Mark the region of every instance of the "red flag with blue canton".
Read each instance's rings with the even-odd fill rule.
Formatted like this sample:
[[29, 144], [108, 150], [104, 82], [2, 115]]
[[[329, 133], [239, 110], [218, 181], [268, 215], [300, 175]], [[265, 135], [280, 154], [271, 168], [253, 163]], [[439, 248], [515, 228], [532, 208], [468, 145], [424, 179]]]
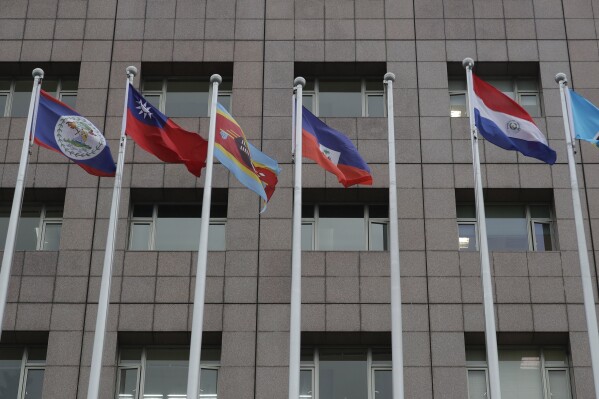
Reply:
[[164, 162], [185, 164], [188, 170], [198, 178], [201, 173], [201, 169], [206, 165], [207, 149], [207, 141], [197, 134], [183, 129], [162, 113], [148, 101], [130, 84], [127, 108], [126, 133], [133, 138], [137, 145], [158, 158]]
[[372, 175], [369, 167], [360, 155], [350, 139], [341, 133], [331, 128], [320, 120], [303, 106], [302, 123], [303, 130], [302, 134], [303, 156], [313, 160], [326, 170], [336, 175], [340, 183], [347, 187], [357, 184], [372, 185]]
[[92, 175], [109, 177], [115, 175], [116, 167], [105, 138], [99, 130], [87, 119], [83, 117], [70, 107], [41, 90], [37, 114], [34, 141], [41, 146], [64, 155]]

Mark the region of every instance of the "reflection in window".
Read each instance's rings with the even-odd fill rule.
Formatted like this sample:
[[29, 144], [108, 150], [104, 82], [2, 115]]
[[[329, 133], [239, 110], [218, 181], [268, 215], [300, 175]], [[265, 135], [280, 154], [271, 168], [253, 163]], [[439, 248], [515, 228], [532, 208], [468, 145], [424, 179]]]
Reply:
[[[555, 249], [552, 231], [552, 224], [551, 207], [547, 204], [532, 205], [518, 204], [485, 204], [489, 251], [551, 251]], [[474, 204], [458, 204], [457, 208], [458, 226], [458, 248], [462, 251], [476, 251], [478, 246], [477, 239], [477, 223]]]
[[325, 347], [312, 349], [303, 348], [300, 378], [300, 399], [310, 399], [314, 397], [313, 392], [318, 392], [318, 398], [323, 399], [392, 399], [391, 370], [391, 357], [390, 348], [329, 348]]
[[[132, 211], [129, 244], [129, 249], [134, 250], [183, 251], [192, 251], [198, 249], [199, 244], [202, 204], [135, 204]], [[215, 251], [224, 251], [225, 245], [226, 205], [212, 204], [211, 208], [211, 214], [208, 241], [208, 249]]]
[[303, 105], [314, 114], [320, 117], [384, 117], [386, 109], [383, 83], [379, 80], [361, 79], [338, 79], [318, 78], [308, 82], [303, 92]]
[[[539, 84], [537, 79], [528, 77], [515, 77], [492, 78], [484, 78], [485, 81], [518, 103], [533, 117], [541, 117], [541, 104]], [[464, 79], [449, 79], [450, 113], [450, 117], [463, 117], [468, 116], [467, 83]]]
[[[499, 349], [499, 369], [502, 394], [506, 397], [517, 399], [537, 398], [542, 399], [571, 399], [569, 380], [568, 356], [564, 348], [556, 347], [541, 348], [537, 347], [508, 347]], [[469, 347], [466, 351], [468, 384], [468, 399], [488, 399], [488, 377], [486, 359], [484, 348], [476, 347]]]
[[[164, 79], [148, 78], [143, 83], [143, 89], [142, 94], [151, 104], [169, 117], [207, 117], [209, 112], [209, 100], [210, 84], [208, 79], [192, 79], [180, 78]], [[228, 80], [219, 85], [218, 101], [230, 112], [231, 110], [231, 103], [232, 83]]]
[[0, 398], [13, 399], [42, 399], [42, 394], [46, 348], [38, 347], [25, 348], [19, 347], [2, 347], [0, 350]]
[[[139, 348], [123, 348], [120, 354], [117, 387], [117, 399], [161, 399], [186, 398], [189, 354], [189, 347], [155, 347]], [[220, 349], [202, 349], [200, 384], [200, 398], [217, 399], [217, 381], [220, 358]]]
[[[28, 113], [33, 85], [33, 81], [30, 77], [29, 79], [7, 80], [0, 80], [0, 116], [11, 117], [27, 117]], [[42, 83], [42, 89], [65, 103], [73, 108], [76, 104], [78, 85], [78, 80], [71, 78], [58, 79], [60, 80], [44, 79]]]
[[[17, 232], [15, 249], [19, 251], [38, 250], [43, 250], [58, 251], [60, 244], [60, 238], [61, 232], [63, 207], [60, 205], [45, 205], [23, 204]], [[10, 207], [0, 207], [0, 248], [3, 249], [6, 241], [10, 211]]]
[[388, 249], [388, 207], [384, 205], [305, 205], [302, 210], [302, 250], [340, 251], [358, 251], [362, 250], [383, 251]]

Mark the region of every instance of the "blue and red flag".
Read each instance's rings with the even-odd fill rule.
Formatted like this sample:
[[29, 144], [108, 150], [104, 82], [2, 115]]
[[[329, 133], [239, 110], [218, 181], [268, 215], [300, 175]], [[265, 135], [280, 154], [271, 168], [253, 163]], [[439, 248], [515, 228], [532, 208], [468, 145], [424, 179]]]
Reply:
[[277, 162], [264, 154], [248, 142], [243, 131], [239, 125], [221, 104], [217, 104], [216, 117], [215, 157], [245, 186], [260, 196], [262, 200], [262, 213], [266, 208], [266, 204], [274, 192], [277, 181], [277, 176], [280, 170]]
[[357, 184], [371, 185], [373, 181], [370, 168], [362, 158], [349, 138], [328, 126], [320, 120], [303, 106], [302, 124], [303, 130], [302, 134], [303, 156], [313, 160], [326, 170], [336, 175], [340, 183], [347, 187]]
[[116, 167], [109, 148], [103, 135], [89, 120], [83, 117], [70, 107], [41, 90], [36, 123], [34, 141], [41, 146], [64, 155], [92, 175], [109, 177], [115, 175]]
[[185, 164], [188, 170], [194, 175], [200, 177], [201, 169], [206, 165], [207, 149], [207, 141], [197, 134], [183, 129], [176, 124], [151, 104], [130, 84], [127, 108], [126, 133], [133, 138], [138, 145], [164, 162]]

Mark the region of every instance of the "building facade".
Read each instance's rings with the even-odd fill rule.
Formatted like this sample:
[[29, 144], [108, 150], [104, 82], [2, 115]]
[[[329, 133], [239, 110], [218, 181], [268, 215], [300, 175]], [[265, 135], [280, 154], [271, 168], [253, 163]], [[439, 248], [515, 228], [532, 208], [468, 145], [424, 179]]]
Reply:
[[[476, 73], [527, 108], [559, 156], [553, 167], [482, 142], [481, 150], [504, 398], [594, 398], [559, 93], [554, 74], [566, 72], [573, 88], [599, 105], [599, 1], [589, 0], [0, 0], [0, 154], [0, 234], [4, 234], [15, 183], [34, 67], [45, 69], [44, 89], [74, 107], [105, 133], [116, 160], [128, 65], [139, 68], [134, 84], [152, 103], [185, 128], [208, 137], [208, 77], [215, 72], [224, 76], [220, 99], [243, 128], [250, 142], [281, 163], [278, 187], [265, 213], [259, 215], [259, 200], [220, 165], [215, 165], [202, 361], [201, 397], [224, 399], [287, 398], [292, 206], [291, 108], [292, 82], [297, 75], [307, 79], [303, 101], [315, 114], [350, 137], [372, 169], [374, 186], [344, 189], [315, 163], [304, 164], [302, 345], [301, 397], [305, 399], [389, 399], [391, 365], [387, 145], [383, 74], [396, 73], [394, 88], [406, 399], [458, 399], [487, 397], [487, 368], [484, 351], [484, 327], [466, 92], [462, 59], [473, 57]], [[0, 398], [81, 399], [86, 395], [113, 179], [92, 177], [57, 153], [33, 146], [0, 349]], [[185, 396], [203, 178], [197, 179], [181, 165], [163, 163], [128, 140], [100, 394], [101, 398], [163, 399]], [[582, 142], [577, 148], [578, 172], [593, 277], [599, 248], [599, 149]]]

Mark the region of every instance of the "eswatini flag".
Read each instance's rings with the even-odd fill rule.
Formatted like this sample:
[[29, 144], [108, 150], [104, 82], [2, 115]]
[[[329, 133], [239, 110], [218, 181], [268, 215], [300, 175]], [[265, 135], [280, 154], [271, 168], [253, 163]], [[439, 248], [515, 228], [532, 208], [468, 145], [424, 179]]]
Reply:
[[182, 129], [149, 102], [130, 84], [127, 107], [126, 126], [126, 134], [133, 138], [137, 145], [166, 163], [183, 163], [191, 173], [199, 177], [202, 169], [206, 165], [207, 149], [207, 141], [197, 134]]
[[357, 184], [371, 185], [373, 180], [370, 169], [360, 155], [350, 139], [341, 133], [331, 128], [320, 120], [304, 107], [302, 118], [302, 126], [303, 130], [302, 134], [303, 156], [313, 160], [326, 170], [336, 175], [340, 183], [347, 187]]
[[524, 155], [538, 159], [549, 164], [554, 164], [556, 160], [556, 152], [548, 146], [546, 138], [536, 125], [530, 115], [516, 102], [473, 74], [474, 92], [473, 104], [476, 127], [486, 140], [504, 149], [519, 151]]

